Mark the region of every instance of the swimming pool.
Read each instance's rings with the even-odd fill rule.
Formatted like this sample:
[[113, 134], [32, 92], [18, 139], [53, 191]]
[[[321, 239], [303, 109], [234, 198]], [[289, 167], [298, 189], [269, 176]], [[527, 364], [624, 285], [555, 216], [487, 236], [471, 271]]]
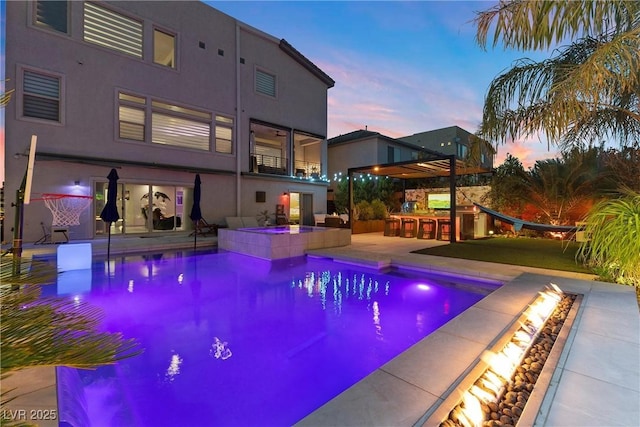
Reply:
[[61, 418], [77, 425], [108, 426], [279, 426], [292, 425], [496, 289], [498, 284], [432, 276], [401, 270], [383, 272], [319, 259], [296, 258], [270, 262], [230, 252], [196, 255], [177, 252], [152, 256], [121, 258], [108, 264], [97, 263], [84, 279], [75, 284], [58, 281], [57, 292], [102, 308], [105, 315], [103, 325], [106, 330], [120, 331], [128, 338], [136, 338], [145, 350], [142, 355], [93, 371], [79, 371], [58, 367], [59, 406]]

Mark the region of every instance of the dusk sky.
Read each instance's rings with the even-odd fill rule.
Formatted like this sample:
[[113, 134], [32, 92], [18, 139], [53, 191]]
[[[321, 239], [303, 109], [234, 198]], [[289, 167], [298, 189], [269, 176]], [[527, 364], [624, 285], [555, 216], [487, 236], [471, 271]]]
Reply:
[[[473, 133], [481, 122], [484, 95], [492, 79], [510, 67], [514, 60], [525, 57], [540, 60], [550, 56], [545, 52], [505, 51], [501, 46], [484, 52], [475, 42], [475, 27], [472, 22], [476, 11], [485, 10], [496, 2], [490, 1], [450, 1], [208, 1], [213, 7], [272, 36], [285, 39], [337, 82], [328, 92], [328, 138], [365, 128], [393, 138], [455, 125]], [[508, 152], [518, 157], [526, 167], [532, 166], [535, 160], [557, 156], [556, 150], [548, 151], [546, 143], [535, 139], [527, 142], [519, 141], [500, 146], [495, 164], [500, 165]], [[0, 175], [4, 176], [4, 111], [0, 111]], [[0, 56], [4, 66], [4, 13], [2, 13]]]
[[[475, 41], [476, 29], [472, 21], [476, 11], [489, 9], [496, 1], [206, 1], [213, 7], [272, 36], [285, 39], [337, 82], [328, 92], [328, 138], [366, 128], [390, 137], [399, 137], [455, 125], [473, 133], [481, 122], [484, 96], [492, 79], [510, 67], [514, 60], [526, 57], [538, 60], [549, 57], [547, 52], [505, 51], [501, 46], [483, 51]], [[548, 151], [546, 143], [536, 139], [524, 143], [520, 141], [498, 147], [497, 165], [501, 164], [508, 152], [518, 157], [526, 167], [532, 166], [535, 160], [557, 156], [556, 150]]]

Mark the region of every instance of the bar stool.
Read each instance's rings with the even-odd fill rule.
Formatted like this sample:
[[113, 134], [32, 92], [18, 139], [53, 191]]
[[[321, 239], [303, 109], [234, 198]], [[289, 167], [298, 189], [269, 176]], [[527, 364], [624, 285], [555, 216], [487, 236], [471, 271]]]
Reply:
[[401, 223], [400, 219], [396, 218], [386, 218], [385, 221], [384, 236], [399, 236], [400, 232], [400, 227]]
[[451, 221], [449, 220], [440, 220], [438, 223], [438, 240], [450, 240], [451, 228]]
[[407, 238], [412, 238], [416, 237], [416, 233], [417, 223], [416, 219], [410, 218], [402, 218], [401, 223], [400, 237]]
[[436, 224], [434, 220], [428, 219], [420, 219], [419, 221], [417, 239], [434, 239], [436, 232]]

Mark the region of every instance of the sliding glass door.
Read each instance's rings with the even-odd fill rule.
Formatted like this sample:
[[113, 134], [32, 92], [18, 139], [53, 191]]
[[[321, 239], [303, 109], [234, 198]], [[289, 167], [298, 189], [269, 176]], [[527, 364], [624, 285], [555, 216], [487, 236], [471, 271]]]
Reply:
[[[186, 189], [180, 186], [147, 184], [124, 183], [118, 185], [118, 198], [117, 205], [121, 219], [117, 222], [112, 224], [111, 234], [125, 234], [152, 233], [172, 231], [181, 231], [190, 229], [189, 225], [184, 223], [185, 209], [184, 203], [192, 199], [192, 189]], [[100, 214], [107, 199], [107, 183], [99, 182], [95, 186], [96, 237], [107, 233], [107, 226], [100, 218]]]

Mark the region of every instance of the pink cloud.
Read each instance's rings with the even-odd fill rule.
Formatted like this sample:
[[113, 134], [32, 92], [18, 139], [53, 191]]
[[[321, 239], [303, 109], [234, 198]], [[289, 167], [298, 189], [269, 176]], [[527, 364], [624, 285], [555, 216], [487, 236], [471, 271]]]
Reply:
[[531, 167], [535, 164], [536, 160], [546, 159], [559, 157], [560, 153], [552, 147], [549, 150], [545, 142], [535, 139], [529, 139], [516, 141], [512, 141], [498, 147], [497, 148], [497, 154], [494, 163], [497, 166], [503, 163], [507, 155], [510, 154], [515, 157], [518, 158], [525, 168], [526, 169]]

